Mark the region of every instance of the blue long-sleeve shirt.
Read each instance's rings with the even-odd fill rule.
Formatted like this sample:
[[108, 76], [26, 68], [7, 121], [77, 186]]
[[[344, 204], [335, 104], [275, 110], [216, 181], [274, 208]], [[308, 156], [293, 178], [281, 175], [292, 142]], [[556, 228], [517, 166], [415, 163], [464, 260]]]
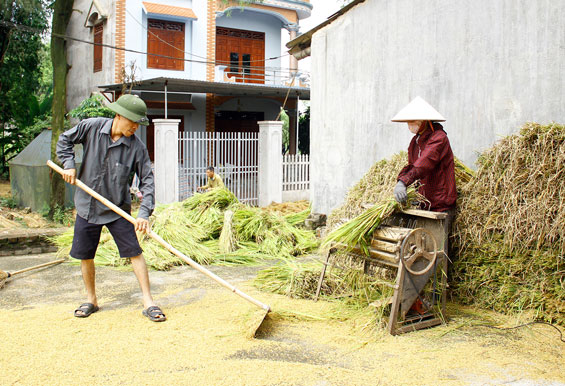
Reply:
[[[75, 163], [74, 144], [83, 144], [83, 160], [77, 176], [81, 181], [128, 213], [131, 209], [129, 178], [134, 172], [138, 175], [140, 182], [139, 188], [143, 197], [137, 217], [148, 219], [153, 211], [155, 204], [155, 192], [154, 177], [148, 152], [146, 147], [140, 139], [134, 135], [127, 137], [123, 136], [115, 142], [111, 139], [111, 130], [113, 119], [105, 118], [90, 118], [82, 121], [77, 125], [60, 135], [57, 145], [56, 152], [65, 169], [76, 168]], [[84, 191], [77, 189], [75, 193], [75, 205], [78, 215], [91, 223], [100, 224], [106, 224], [121, 217]]]

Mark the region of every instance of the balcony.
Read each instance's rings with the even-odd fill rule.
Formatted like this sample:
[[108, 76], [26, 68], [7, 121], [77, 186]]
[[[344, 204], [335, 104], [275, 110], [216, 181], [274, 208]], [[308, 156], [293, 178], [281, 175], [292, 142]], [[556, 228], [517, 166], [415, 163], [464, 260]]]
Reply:
[[215, 68], [215, 82], [261, 84], [273, 86], [290, 86], [294, 80], [293, 87], [299, 87], [310, 88], [310, 75], [299, 71], [294, 74], [288, 69], [272, 69], [267, 67], [258, 69], [238, 68], [231, 68], [225, 65], [217, 65]]

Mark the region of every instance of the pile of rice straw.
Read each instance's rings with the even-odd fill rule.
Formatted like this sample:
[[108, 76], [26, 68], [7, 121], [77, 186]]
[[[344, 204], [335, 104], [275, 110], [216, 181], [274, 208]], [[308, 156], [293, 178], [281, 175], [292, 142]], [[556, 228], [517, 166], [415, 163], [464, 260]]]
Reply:
[[507, 137], [479, 156], [477, 176], [463, 188], [454, 234], [458, 250], [453, 281], [458, 297], [462, 302], [505, 312], [519, 312], [525, 310], [533, 310], [536, 316], [545, 320], [565, 324], [565, 126], [557, 124], [543, 125], [531, 123], [525, 125], [518, 134]]
[[[316, 248], [318, 244], [314, 232], [304, 229], [300, 226], [310, 213], [309, 207], [299, 213], [293, 212], [286, 215], [241, 204], [231, 192], [225, 189], [216, 189], [209, 192], [195, 195], [182, 202], [158, 207], [152, 217], [152, 230], [173, 246], [192, 259], [202, 264], [256, 264], [266, 259], [279, 258], [287, 258], [305, 253]], [[138, 234], [146, 262], [150, 267], [160, 270], [183, 264], [182, 260], [166, 251], [163, 247], [146, 235]], [[128, 264], [127, 259], [120, 259], [116, 246], [109, 232], [104, 228], [95, 259], [96, 264], [116, 266]], [[59, 249], [59, 255], [65, 256], [69, 253], [72, 242], [73, 230], [53, 239]]]
[[[349, 190], [343, 204], [332, 211], [327, 220], [327, 229], [331, 231], [344, 222], [361, 214], [365, 210], [364, 205], [378, 203], [391, 197], [396, 184], [398, 175], [403, 167], [408, 164], [407, 152], [401, 152], [394, 155], [389, 159], [385, 159], [377, 162], [371, 167], [358, 183]], [[474, 172], [460, 161], [459, 159], [455, 158], [455, 171], [456, 183], [459, 193], [461, 188], [473, 178]]]

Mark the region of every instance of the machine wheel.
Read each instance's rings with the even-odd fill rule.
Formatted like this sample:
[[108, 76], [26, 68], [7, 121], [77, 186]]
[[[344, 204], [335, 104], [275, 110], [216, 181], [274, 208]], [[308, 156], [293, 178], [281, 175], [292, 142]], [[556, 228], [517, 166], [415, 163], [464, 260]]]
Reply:
[[[422, 275], [428, 272], [434, 265], [437, 258], [437, 243], [432, 233], [424, 228], [415, 228], [403, 239], [400, 251], [400, 259], [402, 264], [408, 272], [414, 275]], [[411, 269], [416, 262], [422, 260], [428, 261], [428, 264], [422, 270], [417, 270]]]

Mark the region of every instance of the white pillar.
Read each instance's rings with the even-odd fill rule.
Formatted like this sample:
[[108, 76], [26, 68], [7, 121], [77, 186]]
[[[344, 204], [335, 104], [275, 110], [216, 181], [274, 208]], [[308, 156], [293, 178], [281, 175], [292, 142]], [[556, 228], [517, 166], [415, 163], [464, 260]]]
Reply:
[[178, 161], [179, 163], [178, 151], [179, 141], [178, 136], [180, 119], [153, 119], [154, 129], [154, 159], [155, 181], [155, 199], [157, 204], [167, 204], [179, 201], [179, 170]]
[[[298, 68], [298, 61], [293, 55], [289, 55], [289, 65], [291, 77], [293, 75], [297, 72]], [[299, 31], [299, 25], [297, 24], [292, 24], [287, 27], [287, 28], [289, 32], [290, 41], [294, 40], [297, 36], [297, 32]], [[296, 81], [295, 84], [298, 84], [298, 81]]]
[[259, 159], [258, 188], [258, 203], [260, 207], [265, 207], [273, 202], [282, 203], [282, 131], [283, 121], [259, 121]]

